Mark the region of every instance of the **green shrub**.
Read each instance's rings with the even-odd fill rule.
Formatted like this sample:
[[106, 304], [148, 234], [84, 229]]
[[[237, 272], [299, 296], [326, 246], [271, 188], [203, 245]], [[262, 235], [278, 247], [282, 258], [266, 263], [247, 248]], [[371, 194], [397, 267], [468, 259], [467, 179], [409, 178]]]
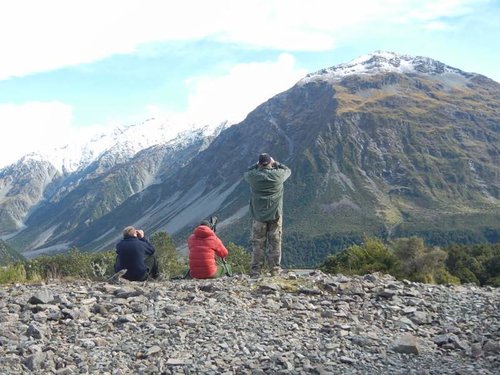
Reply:
[[162, 274], [169, 278], [183, 276], [187, 272], [188, 268], [186, 259], [179, 257], [174, 243], [171, 237], [165, 232], [161, 231], [153, 234], [151, 238], [151, 243], [155, 248], [160, 270]]
[[251, 260], [252, 256], [244, 247], [236, 245], [231, 241], [227, 246], [228, 252], [228, 256], [225, 260], [232, 266], [233, 273], [238, 274], [248, 274], [250, 271]]
[[447, 254], [446, 265], [451, 274], [459, 278], [462, 283], [474, 283], [480, 285], [495, 285], [496, 281], [500, 276], [500, 244], [486, 244], [464, 245], [453, 244], [445, 248]]
[[[356, 274], [364, 274], [374, 272], [381, 272], [388, 273], [399, 279], [406, 279], [417, 282], [447, 284], [459, 284], [465, 277], [459, 277], [448, 270], [446, 260], [449, 253], [437, 247], [427, 247], [421, 238], [415, 237], [397, 239], [386, 245], [380, 240], [375, 238], [365, 238], [361, 245], [352, 245], [342, 252], [328, 257], [320, 267], [324, 272], [333, 273], [341, 273], [349, 275]], [[461, 273], [471, 279], [475, 278], [474, 273], [467, 269], [463, 269]], [[495, 269], [497, 265], [493, 260], [490, 267]]]
[[75, 248], [68, 252], [51, 256], [45, 255], [25, 262], [25, 267], [29, 273], [38, 274], [47, 279], [56, 279], [68, 277], [98, 279], [102, 279], [112, 274], [115, 256], [113, 251], [109, 251], [96, 253], [82, 252]]
[[26, 272], [24, 266], [20, 262], [16, 264], [12, 264], [8, 266], [0, 268], [0, 284], [13, 283], [21, 283], [26, 282]]
[[485, 285], [490, 285], [494, 287], [500, 287], [500, 275], [499, 275], [495, 277], [492, 277], [486, 281]]
[[414, 237], [396, 239], [389, 244], [391, 248], [398, 260], [398, 268], [393, 274], [413, 281], [429, 283], [439, 283], [439, 280], [449, 280], [444, 283], [455, 280], [448, 273], [445, 262], [447, 256], [446, 252], [437, 247], [427, 247], [422, 238]]
[[82, 252], [75, 248], [66, 253], [63, 253], [51, 256], [46, 255], [17, 263], [0, 270], [0, 283], [29, 282], [37, 282], [46, 279], [75, 278], [85, 278], [97, 280], [102, 280], [112, 275], [114, 262], [115, 258], [114, 251], [110, 251], [95, 253]]
[[352, 245], [342, 252], [328, 257], [320, 267], [322, 271], [330, 273], [341, 273], [349, 275], [358, 274], [363, 274], [375, 272], [393, 273], [397, 265], [397, 260], [393, 253], [379, 239], [373, 238], [365, 238], [364, 243], [360, 245]]
[[434, 273], [435, 283], [440, 284], [448, 284], [457, 285], [461, 284], [461, 280], [457, 277], [452, 275], [449, 271], [444, 268], [442, 268], [438, 270]]

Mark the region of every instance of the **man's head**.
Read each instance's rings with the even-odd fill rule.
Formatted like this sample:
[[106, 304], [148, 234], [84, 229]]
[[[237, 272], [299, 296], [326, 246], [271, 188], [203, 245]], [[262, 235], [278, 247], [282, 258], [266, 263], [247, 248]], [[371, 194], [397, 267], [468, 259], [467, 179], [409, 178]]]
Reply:
[[259, 166], [264, 167], [268, 167], [272, 165], [273, 159], [270, 155], [266, 153], [263, 153], [259, 155], [259, 160], [258, 162]]
[[137, 235], [137, 230], [132, 226], [127, 226], [127, 227], [123, 229], [123, 237], [136, 237]]
[[205, 220], [201, 221], [200, 225], [208, 226], [211, 229], [215, 232], [218, 219], [216, 216], [211, 216], [210, 218]]

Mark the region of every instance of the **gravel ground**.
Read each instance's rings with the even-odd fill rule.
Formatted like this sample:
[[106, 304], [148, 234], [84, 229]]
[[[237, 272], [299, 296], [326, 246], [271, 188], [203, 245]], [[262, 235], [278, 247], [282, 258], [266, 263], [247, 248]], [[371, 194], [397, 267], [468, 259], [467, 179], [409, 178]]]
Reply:
[[332, 276], [315, 271], [308, 275], [286, 274], [282, 276], [253, 279], [243, 276], [214, 280], [182, 280], [142, 283], [119, 280], [114, 283], [82, 281], [56, 281], [45, 284], [4, 286], [0, 288], [0, 374], [36, 373], [41, 374], [367, 374], [500, 374], [500, 304], [498, 288], [470, 286], [441, 286], [398, 281], [387, 275], [375, 274], [358, 277]]

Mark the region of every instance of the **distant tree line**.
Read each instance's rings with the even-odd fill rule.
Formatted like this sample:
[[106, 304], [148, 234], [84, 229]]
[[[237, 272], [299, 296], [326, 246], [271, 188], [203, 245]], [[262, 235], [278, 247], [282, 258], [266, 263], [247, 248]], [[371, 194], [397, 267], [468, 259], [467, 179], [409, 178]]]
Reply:
[[[454, 244], [471, 244], [492, 243], [490, 244], [500, 243], [500, 229], [492, 228], [484, 228], [486, 229], [476, 231], [472, 230], [428, 230], [415, 232], [409, 231], [404, 231], [400, 232], [396, 231], [395, 236], [399, 238], [406, 237], [412, 237], [414, 236], [422, 238], [426, 244], [438, 246], [446, 246]], [[383, 236], [381, 237], [385, 238], [387, 237]]]
[[[305, 239], [298, 235], [290, 235], [283, 247], [284, 265], [289, 268], [318, 267], [328, 273], [340, 273], [348, 275], [382, 272], [391, 274], [398, 278], [421, 282], [448, 284], [473, 283], [479, 285], [500, 286], [500, 243], [492, 244], [453, 244], [443, 247], [427, 245], [423, 239], [415, 236], [387, 241], [374, 237], [324, 235], [314, 239]], [[86, 278], [96, 280], [104, 280], [113, 274], [113, 267], [116, 255], [114, 250], [94, 253], [83, 252], [75, 248], [68, 252], [51, 256], [45, 255], [32, 259], [14, 261], [0, 269], [0, 283], [27, 282], [36, 282], [47, 279], [62, 278]], [[169, 278], [183, 276], [188, 268], [187, 259], [179, 255], [172, 239], [167, 232], [157, 232], [150, 239], [155, 246], [162, 273]], [[246, 248], [230, 242], [226, 246], [229, 251], [228, 261], [236, 273], [248, 273], [251, 259], [250, 251]]]
[[282, 248], [283, 248], [283, 264], [288, 268], [315, 268], [323, 262], [327, 256], [338, 252], [346, 248], [351, 245], [362, 243], [363, 239], [362, 235], [345, 235], [325, 234], [313, 238], [309, 238], [299, 233], [292, 233], [284, 237]]
[[[283, 239], [283, 264], [289, 268], [317, 268], [322, 264], [328, 256], [333, 255], [342, 251], [352, 245], [362, 245], [364, 236], [358, 233], [344, 234], [339, 234], [329, 233], [311, 237], [304, 233], [288, 233], [285, 231]], [[462, 230], [450, 231], [445, 231], [437, 230], [431, 231], [411, 232], [405, 231], [389, 237], [388, 232], [381, 232], [373, 234], [372, 236], [383, 240], [388, 243], [392, 241], [397, 241], [397, 238], [410, 238], [417, 237], [422, 239], [424, 243], [430, 246], [438, 246], [445, 250], [450, 246], [458, 244], [464, 244], [468, 248], [474, 246], [474, 244], [491, 244], [500, 243], [500, 231], [496, 229], [487, 228], [480, 232]], [[249, 243], [243, 241], [244, 245], [249, 247]]]

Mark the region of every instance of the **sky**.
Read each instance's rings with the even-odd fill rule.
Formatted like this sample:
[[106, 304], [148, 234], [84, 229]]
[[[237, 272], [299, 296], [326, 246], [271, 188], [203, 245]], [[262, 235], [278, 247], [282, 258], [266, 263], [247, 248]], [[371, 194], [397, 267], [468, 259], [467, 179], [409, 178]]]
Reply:
[[429, 57], [465, 71], [479, 73], [500, 82], [500, 0], [237, 0], [183, 1], [157, 0], [18, 0], [0, 2], [0, 125], [4, 135], [0, 139], [0, 168], [14, 162], [26, 153], [49, 147], [67, 144], [72, 139], [153, 118], [169, 118], [181, 130], [189, 125], [213, 124], [225, 120], [238, 122], [259, 105], [275, 95], [288, 89], [309, 73], [343, 63], [378, 50]]

